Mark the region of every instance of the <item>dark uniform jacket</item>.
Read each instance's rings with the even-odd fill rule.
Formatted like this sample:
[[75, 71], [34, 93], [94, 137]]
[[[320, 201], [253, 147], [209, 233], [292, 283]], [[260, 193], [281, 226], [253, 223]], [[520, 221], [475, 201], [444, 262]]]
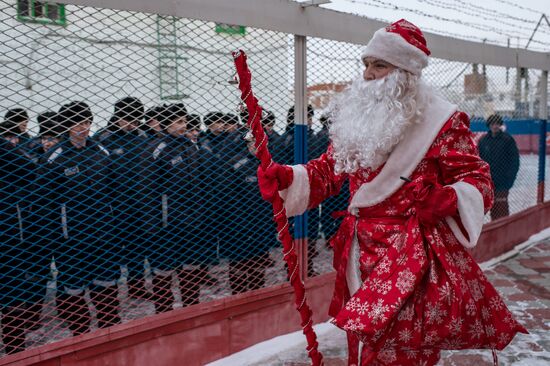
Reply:
[[109, 151], [112, 162], [112, 173], [115, 186], [112, 190], [113, 196], [112, 206], [114, 215], [114, 227], [113, 238], [118, 245], [125, 248], [125, 262], [128, 268], [128, 274], [130, 278], [140, 275], [143, 271], [145, 236], [145, 218], [142, 213], [144, 198], [144, 187], [143, 174], [146, 170], [147, 154], [150, 148], [148, 140], [144, 132], [137, 130], [133, 132], [116, 131], [104, 129], [94, 135], [94, 139]]
[[177, 138], [167, 134], [152, 151], [150, 168], [147, 174], [147, 188], [148, 210], [146, 216], [150, 218], [151, 231], [155, 233], [152, 237], [148, 257], [153, 268], [169, 270], [181, 265], [195, 265], [214, 262], [217, 258], [216, 227], [214, 220], [219, 210], [215, 203], [218, 192], [218, 181], [212, 177], [218, 176], [215, 155], [184, 137]]
[[514, 138], [508, 133], [502, 131], [493, 136], [490, 131], [480, 139], [478, 146], [480, 157], [489, 164], [492, 178], [494, 183], [496, 192], [505, 191], [509, 190], [513, 185], [519, 169], [519, 153]]
[[87, 286], [92, 279], [108, 281], [118, 278], [121, 248], [113, 242], [113, 213], [111, 204], [114, 200], [115, 183], [112, 160], [107, 149], [92, 140], [88, 140], [86, 146], [78, 149], [68, 140], [60, 143], [49, 151], [41, 168], [40, 174], [46, 194], [61, 212], [63, 238], [54, 254], [62, 282], [71, 287]]

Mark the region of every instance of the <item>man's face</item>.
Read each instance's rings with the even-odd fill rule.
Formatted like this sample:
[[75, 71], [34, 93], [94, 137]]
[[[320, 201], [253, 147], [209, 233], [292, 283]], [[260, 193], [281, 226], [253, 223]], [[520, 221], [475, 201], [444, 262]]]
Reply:
[[139, 122], [137, 121], [129, 121], [125, 119], [119, 119], [117, 122], [118, 127], [123, 131], [126, 132], [130, 132], [136, 130], [139, 126]]
[[175, 120], [167, 127], [166, 132], [172, 136], [176, 137], [180, 137], [185, 135], [187, 122], [186, 117], [181, 117]]
[[210, 131], [216, 135], [223, 133], [226, 129], [226, 124], [221, 121], [216, 121], [218, 122], [211, 123], [208, 127]]
[[197, 142], [200, 134], [200, 130], [196, 129], [191, 129], [193, 130], [187, 130], [187, 133], [186, 131], [185, 136], [189, 139], [194, 142]]
[[367, 57], [363, 59], [364, 66], [365, 64], [365, 69], [363, 73], [363, 77], [365, 81], [369, 81], [376, 80], [386, 77], [388, 74], [396, 69], [397, 67], [383, 60], [372, 57]]
[[76, 140], [84, 140], [88, 138], [90, 130], [91, 125], [91, 121], [89, 120], [84, 120], [72, 126], [69, 130], [69, 135], [71, 139]]
[[501, 126], [500, 124], [495, 122], [496, 123], [491, 123], [489, 126], [489, 128], [493, 135], [501, 131]]
[[47, 135], [41, 137], [41, 143], [45, 152], [46, 152], [56, 145], [60, 141], [59, 138], [58, 138], [51, 136], [47, 136]]
[[24, 120], [18, 124], [18, 128], [21, 133], [25, 133], [27, 130], [28, 120]]
[[146, 123], [150, 128], [157, 132], [161, 132], [162, 129], [160, 123], [157, 119], [151, 119], [146, 122]]
[[4, 136], [4, 137], [10, 144], [14, 146], [14, 147], [18, 145], [20, 141], [18, 136], [16, 135], [6, 135], [8, 136]]

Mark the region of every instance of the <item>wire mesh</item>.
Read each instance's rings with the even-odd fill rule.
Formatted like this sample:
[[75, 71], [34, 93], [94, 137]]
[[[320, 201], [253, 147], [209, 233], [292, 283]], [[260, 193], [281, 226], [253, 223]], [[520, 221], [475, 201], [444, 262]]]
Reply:
[[[150, 315], [282, 283], [286, 275], [269, 204], [261, 199], [257, 187], [255, 159], [241, 122], [248, 117], [237, 108], [239, 97], [235, 86], [229, 83], [234, 73], [230, 50], [245, 48], [254, 77], [253, 88], [266, 112], [262, 119], [268, 134], [274, 160], [285, 165], [294, 163], [294, 117], [294, 48], [292, 35], [267, 30], [167, 16], [24, 0], [0, 0], [0, 78], [4, 87], [0, 89], [0, 246], [0, 297], [3, 350], [6, 354]], [[486, 221], [524, 210], [537, 204], [540, 85], [540, 70], [519, 70], [433, 59], [423, 77], [470, 116], [482, 156], [490, 163], [496, 185], [499, 173], [515, 177], [498, 198], [502, 208], [486, 216]], [[317, 158], [329, 144], [326, 110], [330, 99], [363, 71], [359, 45], [316, 38], [307, 38], [308, 159]], [[340, 223], [333, 213], [347, 208], [349, 192], [347, 188], [308, 213], [308, 276], [332, 271], [332, 253], [327, 243]], [[502, 115], [505, 141], [518, 148], [505, 148], [487, 134], [486, 122], [491, 114]]]
[[0, 12], [3, 26], [1, 72], [3, 84], [1, 106], [4, 118], [1, 123], [2, 229], [1, 297], [4, 353], [9, 354], [34, 346], [138, 318], [287, 281], [269, 205], [261, 199], [256, 183], [256, 161], [245, 139], [236, 86], [229, 84], [234, 74], [230, 50], [247, 49], [259, 97], [266, 112], [263, 121], [269, 131], [274, 156], [292, 156], [294, 140], [283, 141], [284, 126], [292, 100], [292, 36], [272, 31], [165, 16], [32, 1], [6, 1], [0, 1]]

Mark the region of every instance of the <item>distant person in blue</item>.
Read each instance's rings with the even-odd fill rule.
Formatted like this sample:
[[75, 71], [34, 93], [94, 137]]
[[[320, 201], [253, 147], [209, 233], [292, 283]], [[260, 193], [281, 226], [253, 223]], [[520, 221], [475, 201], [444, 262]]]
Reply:
[[480, 157], [489, 164], [492, 179], [495, 186], [494, 204], [490, 211], [491, 219], [495, 220], [509, 215], [509, 204], [508, 200], [509, 192], [515, 182], [519, 168], [519, 152], [515, 141], [513, 137], [502, 129], [503, 123], [502, 117], [496, 113], [487, 118], [487, 126], [490, 131], [480, 139], [478, 146]]

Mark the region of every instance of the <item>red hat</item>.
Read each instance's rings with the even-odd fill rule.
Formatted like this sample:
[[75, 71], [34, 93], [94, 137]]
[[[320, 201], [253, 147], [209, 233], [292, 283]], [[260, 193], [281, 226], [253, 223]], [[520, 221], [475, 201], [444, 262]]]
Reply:
[[426, 41], [421, 30], [413, 24], [404, 19], [402, 19], [384, 28], [378, 30], [363, 51], [361, 56], [362, 60], [366, 57], [374, 57], [390, 63], [397, 67], [410, 72], [416, 75], [420, 75], [423, 68], [427, 66], [430, 52], [427, 46]]

